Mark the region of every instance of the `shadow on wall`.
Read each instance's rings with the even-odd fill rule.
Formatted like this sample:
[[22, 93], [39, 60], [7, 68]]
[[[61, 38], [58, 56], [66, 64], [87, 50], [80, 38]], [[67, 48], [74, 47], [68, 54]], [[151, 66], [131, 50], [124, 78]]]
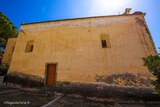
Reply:
[[98, 76], [97, 74], [95, 78], [97, 82], [103, 82], [109, 84], [113, 84], [123, 86], [137, 86], [135, 87], [139, 86], [143, 86], [150, 87], [154, 86], [152, 84], [152, 80], [153, 80], [151, 75], [149, 76], [148, 76], [137, 74], [127, 73], [128, 72], [119, 74], [114, 74], [107, 76]]

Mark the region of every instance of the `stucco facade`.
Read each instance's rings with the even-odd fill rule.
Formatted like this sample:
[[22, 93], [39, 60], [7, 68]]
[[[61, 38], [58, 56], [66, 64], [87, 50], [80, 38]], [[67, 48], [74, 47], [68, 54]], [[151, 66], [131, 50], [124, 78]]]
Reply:
[[4, 56], [3, 54], [2, 64], [5, 64], [10, 65], [10, 64], [12, 57], [14, 49], [16, 42], [16, 38], [12, 38], [8, 39], [7, 45], [5, 51]]
[[[22, 24], [16, 41], [14, 50], [9, 69], [8, 74], [16, 72], [37, 76], [43, 78], [45, 82], [46, 74], [46, 65], [50, 63], [57, 64], [56, 74], [56, 81], [65, 81], [92, 82], [96, 82], [96, 76], [111, 75], [111, 74], [128, 72], [131, 73], [141, 73], [143, 74], [148, 73], [148, 69], [143, 65], [142, 57], [145, 57], [149, 55], [155, 55], [156, 53], [155, 47], [150, 34], [144, 18], [144, 13], [137, 13], [137, 14], [106, 16], [83, 18], [64, 20], [53, 21], [33, 23], [27, 24]], [[26, 46], [28, 41], [32, 41], [33, 48], [31, 52], [25, 52]], [[107, 39], [108, 47], [102, 48], [101, 39]], [[103, 35], [107, 35], [107, 38], [103, 37]]]

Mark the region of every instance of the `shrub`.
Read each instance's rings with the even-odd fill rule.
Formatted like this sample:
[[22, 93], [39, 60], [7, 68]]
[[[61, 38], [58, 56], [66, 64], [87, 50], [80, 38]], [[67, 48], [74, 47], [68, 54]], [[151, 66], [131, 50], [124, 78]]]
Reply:
[[149, 71], [155, 76], [156, 76], [157, 79], [154, 81], [155, 89], [157, 92], [158, 93], [160, 93], [160, 56], [156, 55], [154, 56], [150, 55], [152, 56], [149, 56], [145, 58], [143, 58], [144, 64], [144, 65], [148, 67]]

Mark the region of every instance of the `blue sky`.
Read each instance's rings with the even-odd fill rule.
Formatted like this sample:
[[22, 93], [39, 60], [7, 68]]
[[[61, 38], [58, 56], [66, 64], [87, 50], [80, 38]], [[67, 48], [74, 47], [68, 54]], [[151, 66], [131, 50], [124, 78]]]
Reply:
[[147, 13], [145, 17], [155, 43], [156, 47], [160, 47], [160, 0], [0, 0], [0, 11], [4, 13], [12, 22], [15, 25], [19, 28], [21, 23], [27, 23], [43, 21], [52, 20], [73, 18], [82, 17], [112, 15], [116, 15], [120, 14], [124, 12], [125, 8], [129, 7], [132, 8], [132, 12], [137, 11], [141, 11], [145, 13]]

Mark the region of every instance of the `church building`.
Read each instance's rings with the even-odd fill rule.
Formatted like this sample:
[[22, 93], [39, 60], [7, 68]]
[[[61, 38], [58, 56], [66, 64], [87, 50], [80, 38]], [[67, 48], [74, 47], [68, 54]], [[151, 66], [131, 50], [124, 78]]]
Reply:
[[45, 85], [54, 85], [57, 81], [78, 82], [84, 82], [88, 83], [92, 82], [96, 82], [96, 76], [109, 76], [113, 74], [119, 74], [127, 72], [129, 73], [146, 75], [149, 73], [147, 67], [144, 66], [142, 58], [150, 55], [154, 55], [157, 53], [150, 32], [148, 28], [144, 17], [146, 13], [139, 12], [135, 12], [132, 14], [126, 11], [125, 13], [120, 15], [101, 16], [78, 18], [61, 20], [57, 20], [40, 22], [27, 23], [21, 24], [20, 31], [18, 34], [17, 38], [10, 38], [8, 41], [4, 56], [2, 60], [2, 64], [6, 64], [9, 66], [8, 75], [14, 77], [14, 76], [25, 79], [26, 78], [35, 81], [43, 83]]

